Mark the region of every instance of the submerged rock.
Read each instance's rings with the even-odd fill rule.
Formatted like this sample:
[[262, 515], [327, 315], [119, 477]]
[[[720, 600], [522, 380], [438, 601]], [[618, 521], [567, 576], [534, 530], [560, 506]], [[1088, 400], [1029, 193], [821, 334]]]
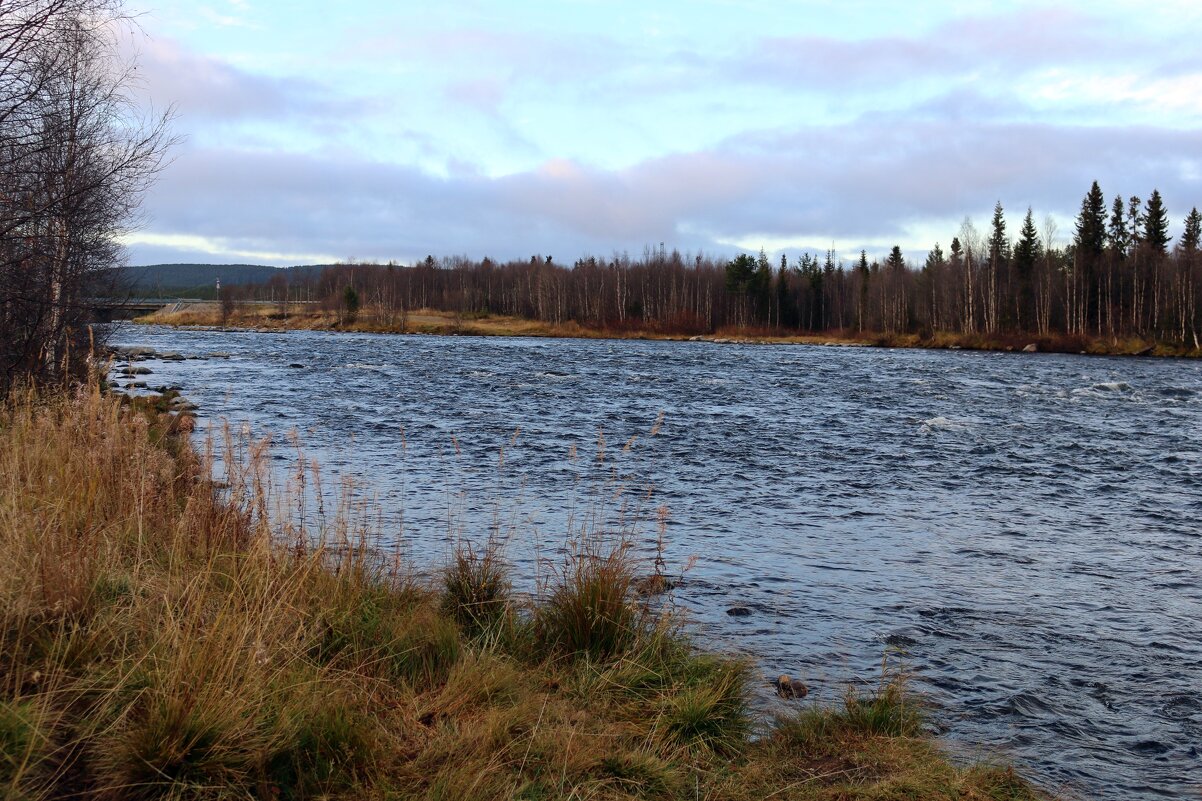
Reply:
[[634, 579], [633, 589], [637, 595], [645, 597], [659, 595], [669, 591], [675, 587], [675, 583], [659, 572]]
[[732, 606], [725, 611], [729, 616], [738, 617], [750, 616], [752, 614], [752, 610], [748, 607], [742, 606]]

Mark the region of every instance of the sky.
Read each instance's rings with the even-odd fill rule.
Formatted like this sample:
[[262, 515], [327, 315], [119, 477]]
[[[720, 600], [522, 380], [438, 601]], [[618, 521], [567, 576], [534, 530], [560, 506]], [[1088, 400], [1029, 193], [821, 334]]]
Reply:
[[445, 0], [441, 3], [232, 0], [127, 0], [140, 26], [126, 48], [138, 64], [136, 93], [145, 107], [176, 109], [173, 129], [182, 139], [144, 203], [142, 224], [125, 238], [131, 264], [187, 262], [295, 264], [356, 260], [412, 262], [430, 255], [527, 259], [537, 253], [567, 264], [584, 255], [641, 254], [647, 246], [706, 253], [826, 251], [851, 259], [863, 248], [878, 256], [897, 244], [916, 262], [937, 242], [946, 247], [967, 215], [982, 230], [1000, 201], [1014, 237], [1029, 206], [1042, 230], [1049, 214], [1063, 246], [1090, 182], [1098, 180], [1107, 198], [1162, 192], [1176, 229], [1202, 190], [1202, 2], [1167, 0], [1150, 5], [1122, 2], [922, 2], [722, 0]]

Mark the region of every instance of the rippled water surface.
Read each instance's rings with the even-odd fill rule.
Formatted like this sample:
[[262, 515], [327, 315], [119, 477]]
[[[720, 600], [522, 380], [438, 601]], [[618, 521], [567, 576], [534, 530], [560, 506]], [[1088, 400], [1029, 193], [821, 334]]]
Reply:
[[[639, 530], [654, 539], [656, 507], [667, 505], [668, 558], [677, 564], [698, 557], [676, 594], [707, 646], [753, 655], [767, 676], [785, 672], [805, 678], [819, 700], [834, 700], [848, 680], [879, 675], [882, 656], [898, 648], [935, 705], [934, 720], [969, 755], [1014, 760], [1047, 787], [1072, 796], [1120, 799], [1190, 797], [1202, 792], [1202, 369], [1198, 362], [1065, 356], [679, 343], [190, 331], [125, 327], [114, 341], [191, 355], [226, 352], [231, 358], [147, 363], [149, 384], [178, 384], [209, 420], [225, 417], [279, 437], [294, 428], [325, 468], [367, 480], [386, 511], [385, 530], [404, 530], [404, 550], [418, 560], [445, 553], [451, 530], [484, 533], [494, 519], [515, 532], [510, 548], [519, 569], [533, 569], [535, 555], [563, 540], [569, 509], [578, 523], [619, 484], [649, 521]], [[726, 614], [733, 605], [751, 610], [745, 617]], [[600, 431], [606, 459], [596, 459]]]

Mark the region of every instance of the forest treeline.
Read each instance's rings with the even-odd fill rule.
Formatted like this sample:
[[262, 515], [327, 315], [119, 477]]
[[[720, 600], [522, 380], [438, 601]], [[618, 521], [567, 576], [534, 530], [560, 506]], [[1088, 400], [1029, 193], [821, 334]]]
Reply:
[[[282, 273], [250, 292], [259, 300], [310, 299], [336, 310], [351, 298], [382, 325], [394, 326], [411, 310], [426, 308], [465, 314], [513, 315], [557, 325], [570, 322], [597, 329], [693, 334], [733, 328], [750, 331], [933, 333], [1147, 338], [1198, 347], [1202, 260], [1199, 256], [1201, 216], [1191, 209], [1177, 243], [1170, 240], [1168, 213], [1157, 190], [1146, 200], [1116, 196], [1108, 203], [1096, 181], [1086, 195], [1067, 243], [1057, 247], [1057, 229], [1050, 215], [1039, 225], [1029, 208], [1013, 236], [1000, 202], [984, 231], [966, 218], [946, 248], [938, 244], [915, 259], [896, 246], [882, 262], [861, 252], [849, 262], [834, 252], [786, 254], [772, 260], [763, 252], [725, 259], [648, 247], [639, 258], [622, 253], [608, 258], [587, 256], [567, 265], [545, 255], [512, 262], [430, 257], [413, 265], [339, 264], [305, 277]], [[225, 291], [227, 302], [243, 289]]]

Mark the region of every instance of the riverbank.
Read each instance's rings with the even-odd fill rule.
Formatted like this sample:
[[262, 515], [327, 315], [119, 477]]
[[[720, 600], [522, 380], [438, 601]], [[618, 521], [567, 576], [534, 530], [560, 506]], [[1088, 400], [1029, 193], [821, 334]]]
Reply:
[[225, 327], [275, 331], [290, 330], [316, 330], [403, 334], [506, 336], [600, 339], [691, 340], [709, 341], [721, 344], [797, 344], [834, 346], [1056, 353], [1201, 358], [1202, 349], [1133, 337], [1115, 338], [1050, 335], [932, 333], [927, 335], [859, 332], [843, 329], [815, 334], [783, 334], [767, 329], [746, 330], [724, 329], [708, 334], [671, 333], [636, 327], [618, 328], [591, 328], [573, 322], [554, 324], [516, 317], [492, 315], [464, 315], [428, 309], [415, 310], [388, 323], [370, 307], [359, 312], [352, 321], [339, 314], [302, 305], [294, 306], [286, 313], [269, 304], [242, 304], [223, 318], [218, 302], [201, 302], [176, 311], [161, 311], [137, 319], [141, 323], [172, 326]]
[[743, 662], [696, 652], [673, 624], [654, 614], [630, 592], [640, 569], [620, 543], [592, 542], [564, 562], [537, 603], [513, 596], [503, 565], [492, 553], [464, 548], [432, 585], [371, 544], [364, 511], [350, 504], [319, 529], [302, 515], [269, 524], [266, 510], [296, 507], [265, 488], [262, 451], [250, 447], [247, 460], [219, 486], [188, 442], [189, 418], [169, 396], [147, 401], [120, 400], [93, 387], [69, 398], [23, 395], [0, 409], [0, 761], [0, 787], [12, 798], [421, 798], [1034, 799], [1039, 795], [1007, 768], [953, 765], [921, 726], [921, 705], [892, 677], [830, 709], [782, 698], [776, 722], [756, 721], [746, 701], [754, 677]]

